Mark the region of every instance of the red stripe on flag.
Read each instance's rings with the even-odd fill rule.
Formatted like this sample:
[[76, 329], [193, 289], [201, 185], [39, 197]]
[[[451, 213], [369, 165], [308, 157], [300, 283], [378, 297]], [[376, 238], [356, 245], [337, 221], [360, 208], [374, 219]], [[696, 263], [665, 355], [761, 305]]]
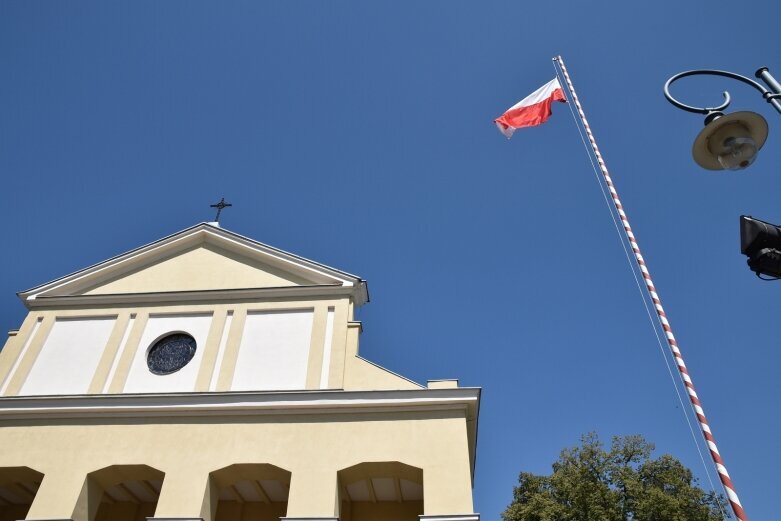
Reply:
[[564, 96], [563, 90], [560, 88], [554, 90], [551, 96], [540, 102], [531, 105], [519, 107], [515, 109], [511, 109], [495, 120], [495, 122], [505, 128], [511, 128], [515, 129], [539, 125], [545, 122], [552, 114], [551, 108], [553, 101], [567, 102]]

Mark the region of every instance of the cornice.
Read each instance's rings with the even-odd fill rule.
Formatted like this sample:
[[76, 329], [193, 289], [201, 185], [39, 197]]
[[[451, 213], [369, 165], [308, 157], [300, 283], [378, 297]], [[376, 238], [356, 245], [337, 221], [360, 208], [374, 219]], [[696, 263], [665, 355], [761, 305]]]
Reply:
[[51, 296], [41, 295], [34, 299], [22, 299], [27, 309], [36, 309], [56, 307], [121, 305], [129, 304], [194, 303], [235, 301], [240, 300], [261, 300], [277, 298], [348, 296], [355, 297], [356, 288], [334, 284], [325, 284], [321, 285], [290, 286], [267, 288], [250, 288], [161, 292]]
[[318, 391], [177, 393], [48, 396], [20, 396], [0, 398], [0, 420], [113, 418], [122, 417], [150, 418], [178, 416], [199, 417], [208, 416], [275, 415], [394, 412], [467, 409], [467, 419], [476, 419], [479, 410], [480, 388], [456, 388], [449, 389], [392, 390], [388, 391], [344, 391], [338, 390]]
[[[327, 287], [333, 285], [340, 285], [351, 289], [357, 305], [361, 305], [369, 300], [366, 281], [357, 276], [253, 240], [209, 223], [201, 223], [184, 230], [96, 264], [17, 294], [28, 308], [37, 307], [34, 300], [85, 296], [79, 294], [79, 289], [85, 286], [85, 281], [98, 282], [132, 268], [144, 259], [149, 261], [164, 257], [167, 252], [178, 251], [191, 245], [206, 241], [214, 241], [230, 249], [236, 249], [244, 254], [262, 256], [265, 262], [273, 262], [286, 269], [303, 274], [307, 274], [306, 278], [314, 283], [309, 287]], [[278, 288], [266, 288], [273, 290]]]

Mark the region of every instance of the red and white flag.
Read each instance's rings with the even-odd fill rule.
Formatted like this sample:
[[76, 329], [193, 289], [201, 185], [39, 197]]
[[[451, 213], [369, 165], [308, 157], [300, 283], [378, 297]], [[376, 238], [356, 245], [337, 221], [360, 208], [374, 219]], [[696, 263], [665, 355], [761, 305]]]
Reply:
[[546, 121], [552, 114], [551, 106], [553, 101], [567, 102], [563, 90], [557, 78], [555, 78], [544, 85], [509, 109], [501, 116], [495, 120], [498, 129], [509, 139], [517, 129], [527, 127], [540, 125]]

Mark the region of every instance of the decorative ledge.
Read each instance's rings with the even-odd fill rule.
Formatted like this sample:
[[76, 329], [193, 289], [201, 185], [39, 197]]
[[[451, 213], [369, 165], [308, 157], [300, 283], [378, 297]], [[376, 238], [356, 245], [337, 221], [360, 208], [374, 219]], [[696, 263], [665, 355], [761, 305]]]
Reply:
[[28, 309], [35, 309], [48, 306], [72, 306], [81, 305], [92, 306], [124, 304], [174, 303], [179, 302], [206, 302], [210, 303], [227, 301], [254, 300], [267, 298], [294, 297], [306, 297], [326, 295], [341, 296], [353, 295], [355, 291], [354, 286], [345, 286], [334, 284], [262, 288], [199, 290], [163, 292], [148, 292], [116, 294], [68, 295], [42, 295], [32, 299], [24, 299], [23, 302]]
[[352, 413], [363, 412], [439, 410], [467, 408], [470, 417], [477, 417], [480, 397], [480, 388], [455, 388], [382, 391], [357, 391], [325, 390], [273, 392], [269, 391], [241, 392], [138, 394], [35, 396], [0, 397], [0, 419], [58, 418], [121, 417], [187, 416], [285, 414], [348, 412]]

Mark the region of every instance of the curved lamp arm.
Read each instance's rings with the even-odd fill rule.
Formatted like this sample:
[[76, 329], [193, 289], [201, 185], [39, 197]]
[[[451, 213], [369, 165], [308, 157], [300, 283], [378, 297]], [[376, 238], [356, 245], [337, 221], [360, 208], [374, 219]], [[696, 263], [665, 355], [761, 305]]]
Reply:
[[708, 114], [721, 111], [728, 107], [731, 101], [731, 97], [727, 91], [723, 91], [724, 103], [715, 107], [696, 107], [684, 104], [675, 99], [670, 93], [669, 89], [672, 83], [682, 78], [697, 75], [707, 75], [728, 77], [745, 83], [755, 88], [762, 94], [764, 98], [770, 101], [769, 97], [774, 97], [773, 93], [760, 84], [744, 76], [727, 71], [715, 70], [701, 70], [692, 70], [679, 73], [668, 79], [664, 86], [664, 94], [668, 101], [675, 106], [683, 110], [690, 112], [704, 114]]

